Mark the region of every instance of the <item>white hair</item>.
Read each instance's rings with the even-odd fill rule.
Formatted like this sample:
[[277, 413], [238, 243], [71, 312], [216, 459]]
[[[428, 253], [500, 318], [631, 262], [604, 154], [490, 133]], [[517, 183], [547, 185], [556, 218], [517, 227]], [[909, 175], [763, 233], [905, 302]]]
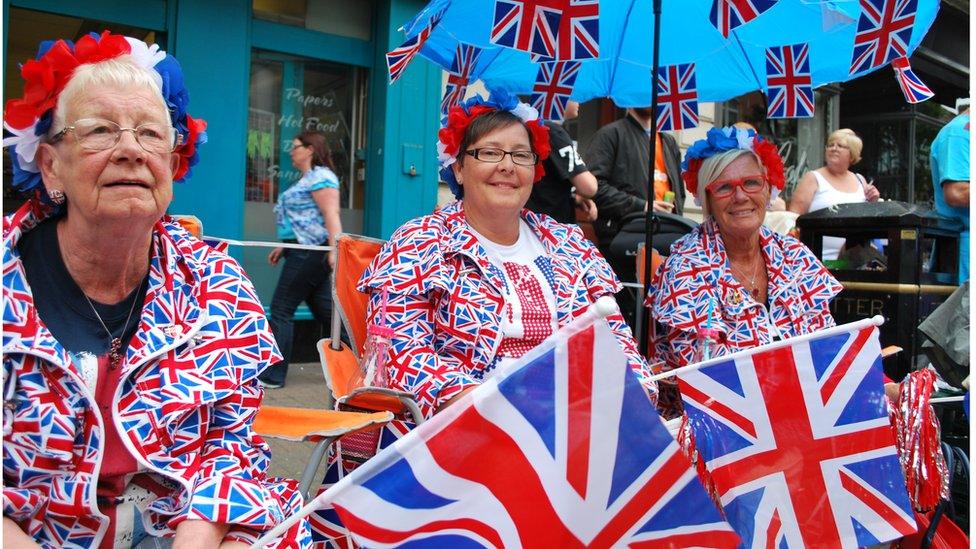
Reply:
[[749, 154], [755, 158], [757, 163], [765, 174], [765, 168], [757, 155], [752, 151], [748, 149], [731, 149], [714, 155], [705, 159], [702, 163], [698, 172], [698, 183], [697, 196], [699, 197], [703, 214], [708, 216], [709, 212], [706, 187], [717, 179], [720, 174], [734, 161], [742, 155]]
[[59, 96], [54, 110], [51, 134], [55, 133], [66, 126], [65, 117], [69, 106], [96, 87], [109, 86], [121, 88], [140, 87], [151, 90], [158, 103], [167, 125], [171, 124], [168, 107], [163, 97], [159, 75], [154, 70], [141, 67], [131, 55], [124, 55], [107, 60], [78, 66], [75, 70]]

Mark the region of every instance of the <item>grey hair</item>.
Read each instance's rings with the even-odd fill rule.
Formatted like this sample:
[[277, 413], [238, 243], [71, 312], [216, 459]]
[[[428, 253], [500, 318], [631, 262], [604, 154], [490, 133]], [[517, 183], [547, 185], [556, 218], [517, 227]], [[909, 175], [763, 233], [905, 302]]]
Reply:
[[703, 215], [709, 215], [707, 192], [706, 194], [706, 188], [709, 184], [716, 180], [721, 173], [734, 161], [742, 155], [749, 154], [753, 156], [761, 169], [765, 172], [765, 168], [759, 158], [753, 151], [746, 149], [730, 149], [707, 158], [703, 161], [698, 173], [698, 184], [697, 195], [700, 199]]
[[56, 133], [66, 126], [65, 116], [69, 106], [77, 99], [83, 96], [95, 87], [109, 86], [122, 88], [141, 87], [152, 90], [162, 112], [167, 125], [171, 125], [168, 107], [163, 97], [161, 78], [154, 70], [141, 67], [130, 54], [94, 63], [80, 65], [75, 70], [59, 96], [54, 112], [50, 135]]

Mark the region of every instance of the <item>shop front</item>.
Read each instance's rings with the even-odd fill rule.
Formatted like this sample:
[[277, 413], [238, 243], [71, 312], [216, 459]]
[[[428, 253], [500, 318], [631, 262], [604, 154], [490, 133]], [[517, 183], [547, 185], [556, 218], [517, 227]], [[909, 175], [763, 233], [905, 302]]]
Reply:
[[[135, 4], [95, 0], [83, 3], [52, 0], [4, 0], [4, 100], [21, 96], [23, 84], [17, 65], [35, 55], [39, 41], [61, 38], [75, 40], [88, 33], [109, 30], [158, 44], [180, 60], [191, 96], [191, 113], [208, 121], [208, 139], [190, 182], [177, 185], [170, 213], [194, 215], [201, 219], [206, 235], [239, 240], [276, 241], [273, 207], [278, 195], [299, 178], [288, 157], [292, 140], [300, 131], [313, 130], [326, 134], [340, 186], [342, 223], [345, 231], [387, 238], [402, 221], [429, 212], [435, 205], [437, 186], [434, 140], [438, 122], [440, 71], [424, 62], [413, 63], [394, 87], [388, 84], [384, 53], [403, 41], [398, 27], [425, 4], [422, 0], [366, 0], [352, 3], [340, 0], [219, 0], [204, 2], [185, 0], [146, 0]], [[251, 276], [264, 303], [269, 303], [278, 272], [267, 264], [267, 248], [234, 247], [230, 249]], [[23, 201], [9, 187], [9, 162], [5, 160], [4, 210], [9, 213]]]

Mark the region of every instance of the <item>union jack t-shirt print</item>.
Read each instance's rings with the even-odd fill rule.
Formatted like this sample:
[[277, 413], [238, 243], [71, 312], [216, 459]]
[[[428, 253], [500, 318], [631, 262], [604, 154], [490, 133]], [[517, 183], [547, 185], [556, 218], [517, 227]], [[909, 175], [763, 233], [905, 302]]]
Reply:
[[698, 370], [678, 374], [680, 391], [699, 451], [704, 458], [727, 517], [746, 547], [860, 547], [883, 543], [914, 532], [916, 528], [890, 428], [884, 395], [877, 328], [862, 321], [719, 358]]
[[537, 547], [688, 546], [735, 547], [740, 541], [707, 495], [686, 457], [663, 425], [604, 320], [578, 320], [495, 375], [462, 400], [433, 417], [343, 479], [333, 489], [332, 504], [359, 545], [374, 547], [390, 547], [415, 542], [431, 546]]

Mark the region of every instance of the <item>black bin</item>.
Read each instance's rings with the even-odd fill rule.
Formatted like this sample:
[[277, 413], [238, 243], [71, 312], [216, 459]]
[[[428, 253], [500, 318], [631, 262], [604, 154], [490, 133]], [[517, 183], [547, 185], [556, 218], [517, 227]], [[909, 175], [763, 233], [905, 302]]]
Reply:
[[843, 237], [847, 240], [838, 260], [823, 262], [845, 288], [831, 303], [831, 311], [837, 323], [842, 324], [880, 314], [887, 320], [880, 330], [881, 345], [897, 345], [905, 350], [885, 363], [887, 376], [900, 381], [915, 365], [916, 355], [920, 353], [921, 339], [915, 328], [957, 288], [959, 223], [939, 216], [927, 208], [894, 201], [871, 203], [844, 204], [806, 214], [796, 219], [802, 240], [818, 257], [822, 257], [823, 236]]

